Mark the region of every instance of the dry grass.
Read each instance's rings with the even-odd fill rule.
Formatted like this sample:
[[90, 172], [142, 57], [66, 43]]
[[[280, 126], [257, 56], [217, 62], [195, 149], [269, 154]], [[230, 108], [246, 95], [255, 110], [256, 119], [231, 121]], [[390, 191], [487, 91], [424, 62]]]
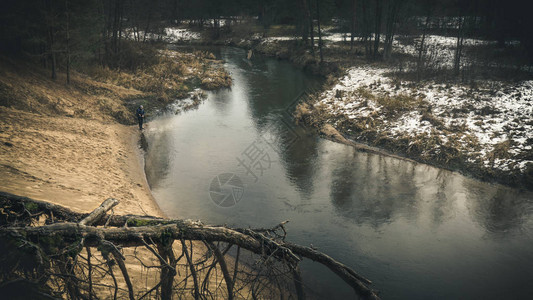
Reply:
[[5, 59], [0, 64], [0, 87], [2, 94], [0, 105], [30, 112], [53, 116], [64, 116], [98, 120], [107, 122], [115, 120], [125, 124], [133, 123], [131, 112], [124, 106], [124, 100], [139, 97], [142, 93], [137, 90], [115, 85], [110, 83], [96, 81], [89, 77], [75, 72], [71, 73], [71, 83], [67, 86], [65, 75], [59, 72], [57, 80], [50, 80], [48, 71], [23, 62], [15, 62]]
[[363, 99], [370, 100], [374, 101], [383, 107], [384, 111], [388, 114], [393, 115], [397, 115], [398, 113], [407, 111], [419, 108], [425, 105], [424, 100], [418, 97], [411, 95], [405, 94], [401, 94], [393, 96], [387, 95], [378, 94], [374, 94], [366, 88], [359, 88], [356, 92], [357, 95]]
[[444, 126], [444, 122], [439, 118], [435, 116], [430, 112], [428, 111], [424, 111], [420, 120], [427, 121], [438, 129], [442, 129], [446, 126]]
[[297, 105], [293, 114], [294, 118], [297, 123], [301, 123], [318, 128], [322, 127], [326, 120], [330, 120], [333, 116], [327, 107], [323, 104], [319, 104], [314, 106], [309, 104], [305, 102], [302, 102]]
[[231, 86], [231, 78], [227, 72], [222, 68], [220, 62], [215, 60], [213, 53], [198, 51], [194, 53], [183, 53], [175, 51], [164, 50], [160, 51], [156, 63], [145, 68], [134, 71], [123, 71], [106, 68], [98, 66], [86, 67], [85, 72], [98, 80], [124, 87], [137, 89], [164, 102], [168, 102], [172, 100], [186, 97], [191, 90], [200, 87], [207, 89], [214, 89]]
[[222, 70], [218, 69], [214, 69], [206, 72], [201, 81], [200, 86], [204, 89], [208, 90], [212, 90], [217, 89], [221, 87], [230, 87], [232, 83], [232, 79], [228, 73]]
[[493, 150], [489, 153], [487, 155], [487, 159], [488, 157], [489, 161], [493, 161], [496, 159], [506, 159], [511, 157], [511, 155], [509, 152], [512, 142], [511, 140], [507, 140], [505, 141], [504, 141], [494, 145]]
[[423, 104], [423, 100], [417, 97], [414, 97], [410, 95], [404, 94], [400, 94], [392, 97], [390, 96], [378, 96], [376, 99], [377, 102], [384, 107], [387, 111], [392, 112], [398, 112], [410, 110], [419, 107]]

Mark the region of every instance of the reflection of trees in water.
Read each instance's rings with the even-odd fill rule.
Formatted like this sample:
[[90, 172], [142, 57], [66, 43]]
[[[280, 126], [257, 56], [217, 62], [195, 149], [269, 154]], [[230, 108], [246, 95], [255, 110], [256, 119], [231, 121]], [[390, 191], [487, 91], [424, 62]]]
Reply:
[[299, 128], [295, 128], [295, 131], [298, 137], [292, 145], [285, 143], [294, 137], [292, 133], [284, 130], [280, 132], [283, 142], [278, 145], [279, 149], [280, 157], [283, 161], [283, 165], [286, 171], [286, 177], [295, 185], [300, 193], [302, 198], [306, 199], [310, 198], [314, 190], [313, 187], [313, 181], [317, 170], [318, 172], [316, 163], [318, 155], [318, 147], [319, 137], [306, 131], [305, 129]]
[[[171, 132], [170, 130], [164, 130], [160, 131], [154, 131], [147, 134], [146, 138], [149, 142], [147, 144], [151, 151], [146, 151], [145, 158], [145, 170], [147, 181], [152, 189], [158, 185], [162, 179], [168, 175], [170, 163], [174, 155], [169, 145], [172, 141]], [[161, 122], [165, 121], [165, 119], [158, 121]], [[171, 119], [166, 119], [167, 122]]]
[[357, 184], [357, 179], [355, 175], [359, 166], [352, 155], [345, 154], [344, 158], [339, 156], [339, 160], [336, 164], [336, 167], [332, 170], [330, 195], [333, 205], [337, 210], [347, 212], [353, 210], [354, 193], [355, 187]]
[[434, 194], [434, 198], [426, 199], [431, 202], [431, 207], [430, 211], [432, 223], [431, 224], [436, 225], [442, 224], [446, 220], [450, 218], [454, 215], [453, 210], [454, 210], [453, 203], [456, 199], [455, 194], [455, 189], [452, 182], [453, 177], [451, 172], [441, 169], [437, 169], [437, 173], [435, 179], [436, 190]]
[[392, 222], [399, 217], [410, 220], [423, 219], [430, 222], [431, 226], [438, 226], [455, 215], [456, 188], [454, 178], [451, 172], [386, 157], [355, 152], [353, 156], [339, 156], [332, 171], [330, 196], [337, 213], [359, 224], [367, 223], [377, 227], [382, 224]]
[[[231, 106], [231, 103], [233, 99], [234, 92], [227, 89], [221, 89], [223, 90], [211, 91], [209, 92], [209, 96], [208, 101], [210, 101], [219, 115], [226, 117], [230, 117], [230, 113], [229, 110]], [[234, 87], [234, 89], [238, 89], [242, 87]]]
[[309, 198], [313, 192], [314, 162], [317, 156], [317, 139], [316, 135], [308, 136], [306, 130], [296, 128], [297, 136], [291, 131], [287, 131], [287, 126], [292, 126], [293, 121], [285, 111], [301, 93], [309, 87], [317, 83], [317, 79], [304, 73], [287, 62], [281, 62], [274, 59], [259, 56], [252, 58], [251, 62], [245, 59], [245, 52], [239, 53], [228, 52], [222, 55], [226, 60], [240, 67], [239, 76], [234, 79], [239, 81], [234, 84], [245, 88], [246, 98], [248, 102], [251, 118], [258, 132], [271, 135], [276, 142], [271, 145], [279, 153], [286, 170], [286, 174], [290, 181], [294, 183], [304, 198]]
[[253, 67], [249, 70], [243, 71], [243, 75], [248, 83], [247, 85], [249, 106], [252, 119], [256, 127], [259, 131], [263, 131], [264, 127], [271, 125], [272, 122], [278, 122], [277, 118], [287, 116], [286, 110], [301, 93], [318, 82], [317, 79], [310, 76], [286, 62], [280, 62], [270, 58], [257, 57], [252, 60]]
[[392, 222], [399, 217], [411, 220], [423, 219], [429, 221], [429, 225], [436, 227], [456, 216], [460, 198], [465, 196], [473, 218], [490, 233], [501, 233], [522, 229], [526, 221], [530, 219], [533, 208], [533, 192], [522, 192], [501, 186], [496, 186], [465, 178], [445, 170], [410, 163], [380, 156], [356, 153], [352, 156], [340, 155], [335, 162], [331, 175], [331, 184], [330, 197], [338, 214], [358, 224], [367, 223], [377, 227], [381, 224]]
[[415, 169], [402, 162], [398, 163], [392, 159], [381, 156], [364, 154], [355, 152], [353, 155], [341, 157], [336, 161], [331, 177], [332, 182], [330, 193], [334, 207], [339, 214], [359, 224], [369, 223], [375, 226], [393, 221], [395, 215], [400, 214], [407, 216], [412, 215], [415, 210], [417, 188], [414, 184]]
[[468, 193], [470, 211], [472, 218], [490, 233], [508, 233], [514, 231], [520, 231], [527, 220], [531, 218], [531, 213], [533, 210], [533, 193], [519, 191], [499, 185], [491, 185], [472, 180], [468, 180], [465, 184], [465, 189]]

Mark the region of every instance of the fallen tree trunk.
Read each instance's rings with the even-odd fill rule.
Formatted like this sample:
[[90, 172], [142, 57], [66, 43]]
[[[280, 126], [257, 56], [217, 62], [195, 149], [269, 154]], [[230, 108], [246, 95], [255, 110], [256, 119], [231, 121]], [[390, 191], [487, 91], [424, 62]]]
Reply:
[[[278, 259], [287, 263], [295, 269], [302, 258], [308, 258], [327, 267], [354, 289], [357, 294], [367, 299], [379, 299], [375, 291], [366, 286], [372, 282], [350, 268], [327, 255], [312, 248], [291, 243], [284, 241], [284, 235], [281, 239], [269, 237], [267, 233], [273, 233], [278, 229], [285, 231], [283, 227], [284, 221], [271, 229], [252, 229], [228, 228], [224, 226], [211, 226], [188, 220], [158, 218], [147, 216], [130, 216], [109, 215], [105, 213], [119, 202], [113, 199], [108, 199], [98, 208], [90, 214], [80, 214], [60, 206], [13, 195], [5, 193], [0, 193], [0, 203], [13, 209], [21, 205], [27, 212], [27, 207], [31, 208], [30, 216], [34, 216], [40, 211], [50, 216], [55, 216], [56, 221], [67, 221], [41, 226], [13, 226], [0, 228], [0, 240], [8, 240], [14, 237], [21, 237], [30, 242], [37, 244], [41, 241], [51, 238], [61, 237], [65, 243], [79, 244], [78, 247], [99, 247], [104, 244], [110, 244], [120, 247], [128, 247], [147, 246], [147, 244], [166, 244], [163, 239], [180, 240], [195, 240], [209, 243], [222, 242], [237, 246], [257, 254]], [[104, 225], [112, 227], [93, 227], [99, 225]], [[231, 280], [226, 281], [232, 285]], [[118, 252], [112, 254], [118, 256]], [[117, 262], [121, 262], [117, 256]], [[132, 297], [130, 288], [130, 298]]]
[[[150, 244], [152, 240], [158, 242], [163, 234], [175, 240], [192, 240], [218, 242], [224, 242], [237, 245], [255, 253], [262, 253], [263, 248], [262, 241], [228, 228], [198, 225], [194, 223], [183, 222], [182, 224], [174, 224], [155, 226], [128, 227], [116, 228], [107, 228], [87, 226], [74, 223], [67, 222], [35, 227], [14, 227], [0, 228], [0, 236], [4, 236], [12, 234], [21, 234], [31, 241], [38, 243], [40, 239], [53, 236], [61, 236], [67, 242], [78, 242], [80, 235], [84, 240], [84, 246], [98, 247], [103, 240], [112, 242], [115, 246], [128, 247], [144, 246], [145, 241]], [[282, 248], [274, 253], [265, 252], [268, 254], [273, 254], [276, 258], [285, 259], [292, 263], [296, 263], [300, 260], [293, 254], [287, 256], [288, 248]]]

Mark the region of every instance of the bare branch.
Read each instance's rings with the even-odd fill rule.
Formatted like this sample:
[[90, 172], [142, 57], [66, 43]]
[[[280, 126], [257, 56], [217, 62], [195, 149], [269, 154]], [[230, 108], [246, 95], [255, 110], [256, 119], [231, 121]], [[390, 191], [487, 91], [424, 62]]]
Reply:
[[115, 206], [119, 204], [118, 200], [112, 198], [108, 198], [97, 208], [90, 213], [90, 214], [78, 223], [81, 225], [88, 225], [86, 226], [92, 225], [102, 219], [103, 216], [111, 209]]

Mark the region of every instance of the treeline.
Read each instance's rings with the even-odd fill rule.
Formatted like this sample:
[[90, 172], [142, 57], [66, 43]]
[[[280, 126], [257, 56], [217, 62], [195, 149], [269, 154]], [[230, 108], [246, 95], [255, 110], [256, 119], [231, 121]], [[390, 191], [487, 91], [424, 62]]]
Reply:
[[167, 9], [176, 3], [169, 1], [127, 0], [86, 0], [82, 1], [62, 0], [3, 0], [0, 12], [0, 50], [3, 54], [13, 56], [23, 56], [32, 58], [51, 70], [51, 77], [56, 79], [58, 68], [66, 72], [68, 82], [71, 65], [90, 62], [113, 68], [137, 69], [154, 59], [154, 48], [133, 43], [129, 37], [142, 41], [148, 41], [146, 33], [160, 30], [163, 25], [161, 21], [170, 18], [175, 10]]
[[167, 2], [165, 19], [175, 23], [187, 22], [201, 26], [210, 25], [218, 32], [221, 26], [229, 27], [241, 17], [253, 18], [266, 29], [274, 25], [293, 25], [305, 44], [321, 46], [321, 25], [335, 25], [339, 31], [350, 33], [347, 38], [353, 47], [356, 40], [365, 42], [365, 54], [375, 59], [379, 58], [390, 59], [394, 37], [398, 34], [410, 34], [414, 35], [437, 34], [457, 37], [460, 47], [465, 38], [477, 38], [497, 41], [499, 46], [505, 46], [506, 42], [518, 41], [527, 53], [530, 64], [533, 64], [533, 20], [530, 16], [528, 1], [514, 0], [375, 0], [196, 0], [175, 0]]
[[527, 1], [513, 0], [342, 0], [119, 0], [88, 0], [84, 1], [62, 0], [4, 0], [0, 12], [0, 51], [14, 55], [26, 54], [39, 59], [43, 65], [49, 68], [54, 78], [59, 67], [68, 72], [72, 64], [92, 60], [109, 67], [134, 69], [142, 66], [143, 62], [151, 57], [150, 47], [132, 46], [130, 40], [150, 42], [150, 34], [161, 33], [164, 27], [185, 23], [193, 25], [213, 27], [215, 34], [244, 18], [254, 20], [266, 30], [273, 25], [291, 25], [306, 45], [322, 45], [320, 26], [335, 23], [340, 31], [349, 32], [347, 38], [352, 46], [357, 41], [363, 41], [366, 55], [374, 59], [387, 59], [391, 57], [393, 39], [396, 34], [416, 34], [423, 35], [431, 33], [445, 34], [457, 37], [457, 57], [460, 58], [464, 38], [472, 37], [496, 40], [501, 47], [510, 41], [519, 41], [529, 59], [529, 63], [533, 64], [533, 23]]

